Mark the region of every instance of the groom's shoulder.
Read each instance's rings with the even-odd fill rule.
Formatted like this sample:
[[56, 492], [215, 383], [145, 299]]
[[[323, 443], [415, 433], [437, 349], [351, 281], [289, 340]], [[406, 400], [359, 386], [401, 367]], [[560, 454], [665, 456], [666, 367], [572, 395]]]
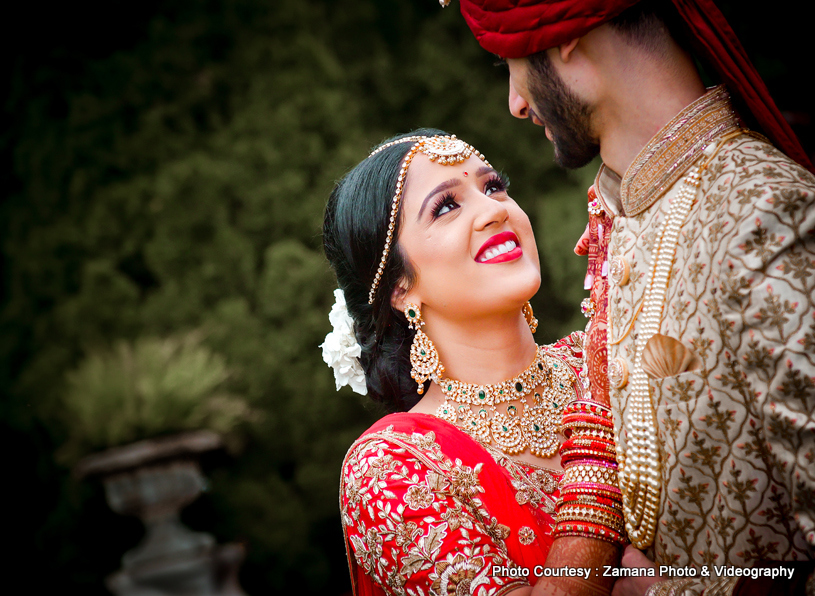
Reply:
[[763, 188], [770, 192], [781, 189], [797, 189], [805, 195], [815, 196], [815, 176], [778, 149], [763, 136], [747, 132], [725, 142], [707, 168], [710, 175], [718, 184], [725, 184], [735, 189], [756, 189]]

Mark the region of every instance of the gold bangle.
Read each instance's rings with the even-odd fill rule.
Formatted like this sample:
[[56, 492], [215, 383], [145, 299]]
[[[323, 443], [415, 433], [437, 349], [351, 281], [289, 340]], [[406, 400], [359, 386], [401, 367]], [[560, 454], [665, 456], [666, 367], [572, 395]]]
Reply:
[[594, 466], [583, 464], [579, 464], [574, 466], [566, 468], [562, 482], [565, 484], [580, 482], [592, 482], [617, 486], [618, 480], [617, 471], [613, 469], [600, 466]]
[[580, 521], [598, 523], [622, 534], [624, 527], [624, 522], [621, 516], [617, 516], [604, 512], [587, 509], [568, 508], [564, 510], [559, 511], [556, 519], [557, 523], [566, 522], [578, 522]]

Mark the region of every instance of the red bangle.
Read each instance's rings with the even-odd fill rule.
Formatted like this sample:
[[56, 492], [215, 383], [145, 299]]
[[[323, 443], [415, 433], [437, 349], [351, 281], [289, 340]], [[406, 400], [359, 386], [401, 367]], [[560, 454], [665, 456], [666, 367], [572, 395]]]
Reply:
[[601, 494], [605, 497], [621, 502], [622, 498], [620, 489], [612, 485], [608, 485], [593, 483], [571, 483], [561, 487], [560, 496], [591, 496], [597, 494]]
[[553, 532], [553, 537], [576, 536], [601, 539], [612, 543], [619, 546], [626, 544], [627, 540], [623, 535], [609, 528], [586, 522], [565, 522], [563, 523], [558, 523]]
[[596, 402], [576, 401], [569, 404], [564, 411], [564, 414], [568, 414], [576, 412], [584, 412], [610, 419], [612, 419], [613, 415], [611, 409], [603, 405]]
[[575, 448], [592, 449], [605, 452], [616, 453], [616, 443], [611, 439], [605, 439], [590, 435], [576, 434], [573, 433], [571, 437], [564, 441], [561, 447], [561, 451]]
[[613, 428], [613, 421], [610, 419], [586, 413], [564, 413], [562, 416], [562, 420], [564, 424], [578, 422], [583, 422], [602, 425], [609, 428]]
[[573, 449], [565, 452], [561, 452], [561, 464], [565, 466], [566, 462], [571, 462], [577, 460], [597, 460], [616, 464], [616, 458], [614, 454], [607, 453], [586, 449]]
[[601, 467], [616, 470], [618, 467], [616, 461], [603, 461], [603, 460], [587, 458], [583, 457], [584, 458], [576, 458], [568, 462], [570, 466], [563, 465], [564, 468], [569, 468], [578, 465], [585, 465]]

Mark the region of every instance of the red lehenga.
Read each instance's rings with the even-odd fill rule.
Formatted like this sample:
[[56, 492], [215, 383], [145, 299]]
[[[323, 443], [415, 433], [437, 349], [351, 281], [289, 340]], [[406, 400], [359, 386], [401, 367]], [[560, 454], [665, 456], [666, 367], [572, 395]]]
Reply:
[[[384, 417], [361, 436], [350, 448], [343, 466], [340, 491], [340, 504], [354, 596], [370, 596], [386, 594], [418, 596], [468, 594], [492, 596], [536, 582], [535, 566], [543, 565], [553, 540], [554, 514], [562, 473], [512, 460], [496, 449], [482, 445], [455, 426], [431, 415], [400, 413]], [[571, 352], [568, 362], [575, 369], [577, 353]]]

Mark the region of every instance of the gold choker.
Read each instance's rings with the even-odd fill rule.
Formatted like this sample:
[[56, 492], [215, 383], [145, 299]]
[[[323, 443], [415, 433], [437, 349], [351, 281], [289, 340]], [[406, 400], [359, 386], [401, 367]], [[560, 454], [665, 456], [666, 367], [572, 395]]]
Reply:
[[[557, 451], [559, 444], [558, 434], [560, 429], [561, 410], [573, 392], [573, 374], [564, 362], [550, 355], [544, 346], [537, 346], [535, 359], [529, 367], [514, 378], [497, 384], [485, 385], [473, 384], [434, 375], [430, 377], [440, 388], [445, 396], [445, 402], [436, 409], [436, 416], [459, 427], [481, 443], [494, 444], [507, 455], [515, 455], [529, 449], [532, 454], [539, 457], [550, 457]], [[513, 404], [500, 411], [496, 407], [515, 400], [522, 402], [517, 406]], [[528, 397], [533, 394], [531, 404]]]

